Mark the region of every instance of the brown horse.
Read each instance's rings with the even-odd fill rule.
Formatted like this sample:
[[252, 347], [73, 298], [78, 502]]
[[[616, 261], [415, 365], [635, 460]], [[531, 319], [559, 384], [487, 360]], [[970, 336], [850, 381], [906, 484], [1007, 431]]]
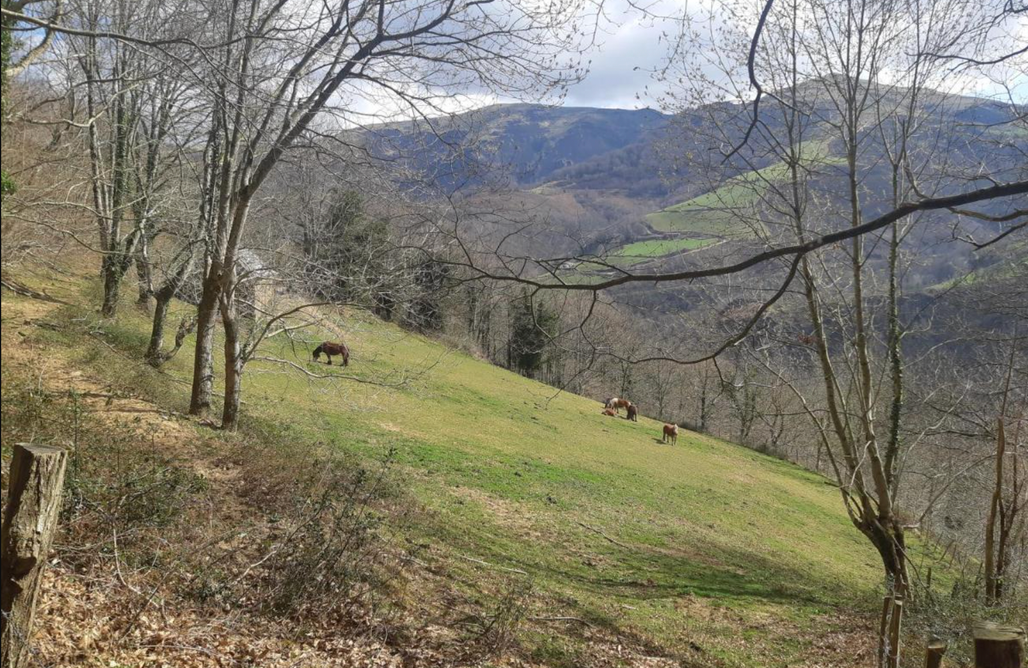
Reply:
[[671, 445], [676, 445], [679, 431], [678, 425], [674, 424], [665, 424], [663, 427], [663, 432], [662, 443], [667, 443], [670, 441]]
[[342, 366], [348, 366], [350, 353], [348, 348], [344, 343], [324, 342], [313, 351], [313, 358], [315, 362], [319, 361], [320, 356], [323, 352], [327, 356], [327, 360], [328, 365], [332, 365], [332, 356], [341, 356], [343, 361]]
[[630, 400], [615, 397], [606, 400], [605, 404], [605, 408], [614, 410], [616, 414], [623, 408], [627, 409], [631, 404]]
[[627, 419], [634, 422], [638, 422], [638, 407], [634, 404], [630, 403], [627, 408]]
[[616, 415], [614, 409], [610, 408], [605, 408], [602, 412], [603, 415], [612, 417]]

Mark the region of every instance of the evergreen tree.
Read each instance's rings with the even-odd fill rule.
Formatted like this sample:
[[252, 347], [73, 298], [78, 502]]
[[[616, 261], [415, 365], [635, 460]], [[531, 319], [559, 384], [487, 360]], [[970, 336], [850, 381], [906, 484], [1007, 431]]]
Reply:
[[446, 265], [430, 260], [420, 262], [412, 267], [413, 282], [406, 317], [406, 324], [417, 331], [426, 332], [437, 332], [442, 330], [445, 323], [444, 319], [443, 298], [448, 285], [449, 272]]
[[304, 230], [304, 251], [310, 263], [309, 268], [317, 293], [335, 301], [366, 303], [377, 306], [377, 297], [384, 273], [383, 251], [388, 241], [388, 228], [383, 221], [366, 216], [362, 197], [356, 191], [348, 190], [339, 194], [325, 221], [316, 229]]
[[510, 367], [531, 378], [547, 363], [547, 344], [558, 332], [560, 318], [558, 313], [543, 302], [534, 303], [526, 292], [513, 306], [509, 347], [510, 355]]

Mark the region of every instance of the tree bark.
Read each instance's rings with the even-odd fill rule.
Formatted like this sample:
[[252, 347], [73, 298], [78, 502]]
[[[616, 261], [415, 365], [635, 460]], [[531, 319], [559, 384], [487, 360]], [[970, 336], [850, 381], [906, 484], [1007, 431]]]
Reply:
[[145, 359], [152, 364], [162, 357], [162, 353], [164, 338], [164, 330], [166, 319], [170, 304], [171, 297], [166, 298], [159, 292], [156, 296], [151, 335], [149, 344]]
[[225, 336], [224, 347], [225, 379], [225, 395], [222, 418], [222, 429], [231, 432], [235, 431], [238, 427], [242, 375], [244, 362], [241, 349], [237, 316], [234, 305], [223, 299], [221, 310]]
[[120, 298], [120, 288], [130, 260], [125, 257], [123, 253], [115, 251], [105, 255], [102, 264], [102, 272], [104, 293], [101, 309], [101, 315], [105, 318], [113, 318], [116, 314]]
[[138, 281], [138, 292], [137, 305], [147, 311], [150, 311], [151, 299], [155, 296], [154, 291], [151, 262], [149, 258], [149, 239], [145, 230], [141, 235], [137, 251], [134, 258]]
[[195, 327], [195, 319], [185, 332], [186, 324], [180, 325], [179, 331], [176, 336], [176, 345], [172, 352], [166, 355], [162, 352], [167, 315], [171, 302], [192, 270], [194, 262], [194, 254], [190, 246], [183, 249], [187, 255], [178, 268], [153, 294], [155, 299], [155, 308], [153, 314], [153, 321], [150, 341], [146, 355], [146, 359], [152, 366], [159, 366], [165, 362], [178, 351], [186, 334]]
[[193, 415], [204, 415], [210, 408], [213, 392], [213, 352], [215, 321], [221, 282], [209, 276], [203, 283], [203, 294], [197, 310], [197, 333], [194, 357], [191, 398], [189, 412]]
[[997, 566], [997, 526], [1002, 509], [1002, 498], [1004, 477], [1005, 441], [1004, 421], [1002, 416], [998, 422], [996, 461], [995, 468], [995, 485], [991, 499], [989, 513], [986, 525], [984, 562], [986, 594], [986, 605], [996, 605], [1001, 599], [1000, 570]]
[[1017, 350], [1017, 332], [1015, 331], [1006, 370], [1006, 374], [997, 423], [997, 441], [994, 486], [985, 532], [984, 561], [986, 596], [986, 605], [998, 605], [1002, 601], [1003, 589], [1002, 581], [1004, 575], [1009, 527], [1006, 521], [1006, 505], [1004, 499], [1004, 486], [1006, 477], [1004, 465], [1007, 454], [1007, 446], [1005, 426]]
[[0, 664], [3, 668], [21, 668], [32, 653], [30, 644], [35, 607], [61, 507], [61, 498], [67, 459], [66, 451], [48, 446], [16, 445], [10, 469], [10, 487], [0, 540], [0, 568], [2, 579], [0, 630], [1, 635]]

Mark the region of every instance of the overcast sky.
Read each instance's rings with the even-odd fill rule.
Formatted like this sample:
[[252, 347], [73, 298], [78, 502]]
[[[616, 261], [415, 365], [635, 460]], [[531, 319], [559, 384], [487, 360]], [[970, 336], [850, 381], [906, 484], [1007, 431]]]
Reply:
[[[584, 81], [570, 89], [565, 105], [617, 108], [657, 107], [665, 87], [651, 75], [664, 64], [670, 46], [664, 34], [675, 30], [674, 21], [641, 20], [636, 18], [608, 28], [600, 43], [586, 55], [586, 59], [592, 61], [589, 74]], [[950, 79], [946, 82], [968, 94], [1003, 97], [1004, 91], [997, 83], [980, 77], [962, 77], [958, 80]], [[1028, 105], [1028, 75], [1024, 74], [1028, 55], [1022, 55], [1007, 72], [1007, 81], [1013, 88], [1015, 101]], [[1007, 26], [1013, 39], [1023, 45], [1028, 44], [1028, 15]]]
[[602, 42], [585, 57], [591, 61], [588, 75], [584, 81], [570, 89], [566, 105], [617, 108], [636, 108], [654, 106], [663, 87], [652, 77], [652, 72], [662, 66], [668, 54], [668, 44], [662, 32], [675, 29], [670, 23], [635, 19], [627, 22], [602, 37]]

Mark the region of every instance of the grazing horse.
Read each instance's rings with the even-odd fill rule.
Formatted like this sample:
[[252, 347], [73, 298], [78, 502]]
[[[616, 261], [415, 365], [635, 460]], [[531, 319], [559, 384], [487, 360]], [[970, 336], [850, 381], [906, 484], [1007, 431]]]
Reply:
[[669, 439], [672, 445], [676, 445], [679, 431], [678, 425], [674, 424], [665, 424], [663, 427], [663, 432], [662, 443], [668, 443]]
[[616, 414], [623, 408], [627, 409], [631, 404], [630, 400], [615, 397], [608, 399], [605, 403], [605, 408], [614, 410]]
[[627, 408], [627, 419], [634, 422], [638, 422], [638, 407], [634, 404], [630, 403]]
[[343, 360], [342, 365], [348, 367], [350, 353], [348, 348], [344, 343], [324, 342], [313, 351], [313, 358], [315, 362], [319, 361], [320, 356], [323, 352], [327, 357], [328, 361], [328, 365], [332, 365], [332, 356], [341, 356]]

